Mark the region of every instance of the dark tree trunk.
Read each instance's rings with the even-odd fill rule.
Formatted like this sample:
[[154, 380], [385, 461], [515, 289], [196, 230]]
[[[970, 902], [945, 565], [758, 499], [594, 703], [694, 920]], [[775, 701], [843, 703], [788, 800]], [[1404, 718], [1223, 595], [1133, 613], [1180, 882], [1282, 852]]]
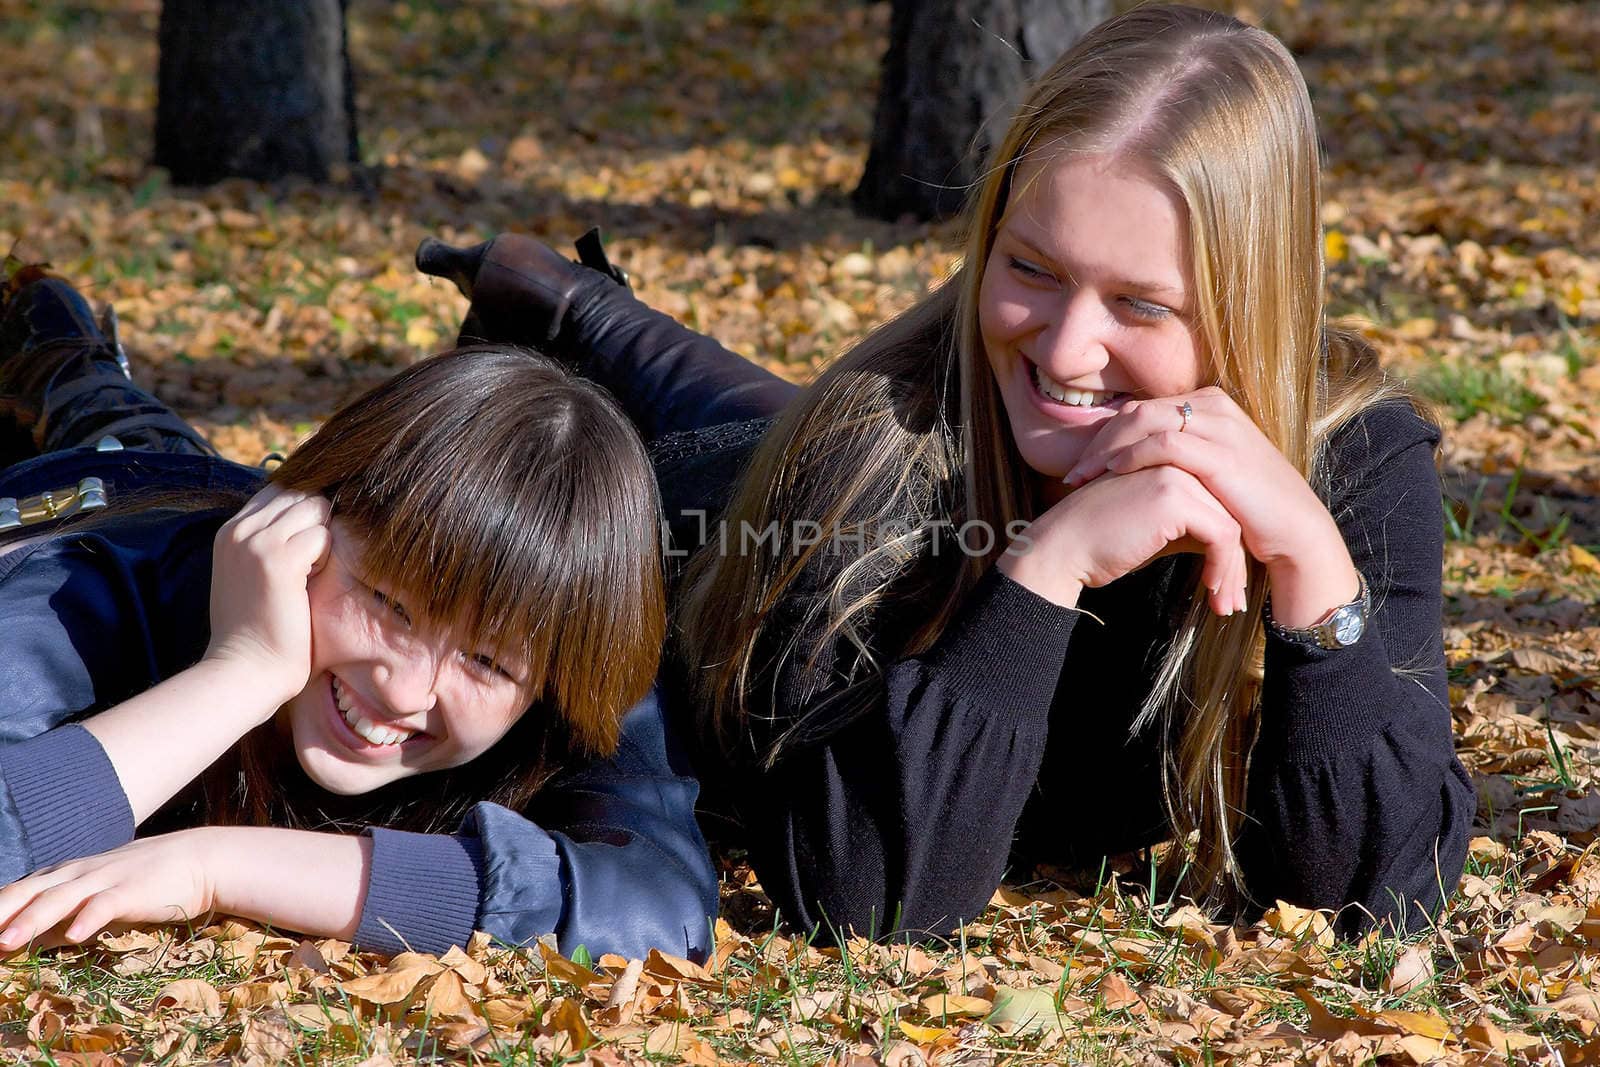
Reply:
[[1109, 0], [893, 0], [890, 42], [883, 61], [872, 142], [864, 175], [853, 199], [861, 214], [890, 219], [909, 214], [922, 220], [949, 217], [958, 211], [991, 143], [1001, 137], [1026, 83], [1061, 55], [1080, 35], [1109, 14]]
[[323, 181], [332, 165], [358, 159], [352, 75], [348, 55], [343, 0], [163, 0], [159, 29], [160, 54], [155, 159], [179, 184], [205, 184], [231, 175], [267, 179], [296, 174]]

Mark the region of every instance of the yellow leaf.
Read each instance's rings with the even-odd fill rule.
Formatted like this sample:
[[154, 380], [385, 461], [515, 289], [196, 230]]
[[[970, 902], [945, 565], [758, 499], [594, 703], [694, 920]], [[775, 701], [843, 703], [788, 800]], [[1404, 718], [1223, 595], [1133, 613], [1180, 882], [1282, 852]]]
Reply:
[[1328, 230], [1325, 236], [1325, 257], [1328, 263], [1342, 262], [1346, 257], [1348, 246], [1345, 236], [1337, 230]]
[[931, 1017], [984, 1017], [993, 1009], [993, 1002], [983, 998], [962, 995], [940, 994], [924, 998], [921, 1003], [923, 1010]]
[[902, 1019], [897, 1022], [902, 1033], [910, 1040], [918, 1044], [929, 1044], [937, 1041], [950, 1032], [947, 1028], [928, 1026], [923, 1026], [908, 1022]]
[[1600, 576], [1600, 559], [1583, 547], [1575, 544], [1568, 544], [1569, 565], [1573, 571], [1579, 571], [1596, 576]]
[[1374, 1011], [1359, 1004], [1352, 1005], [1352, 1010], [1361, 1017], [1393, 1026], [1406, 1033], [1436, 1040], [1443, 1040], [1451, 1037], [1451, 1030], [1447, 1021], [1435, 1013], [1399, 1010], [1395, 1009], [1379, 1011]]

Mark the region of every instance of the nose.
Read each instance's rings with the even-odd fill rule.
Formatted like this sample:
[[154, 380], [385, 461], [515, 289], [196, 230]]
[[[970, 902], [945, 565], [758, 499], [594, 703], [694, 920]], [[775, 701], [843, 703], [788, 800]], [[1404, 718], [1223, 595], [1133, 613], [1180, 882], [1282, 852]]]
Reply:
[[411, 640], [386, 642], [376, 658], [373, 669], [373, 680], [377, 695], [394, 714], [403, 715], [431, 710], [436, 702], [440, 670], [440, 657], [426, 642]]
[[1043, 319], [1041, 327], [1030, 348], [1029, 355], [1052, 377], [1064, 380], [1099, 370], [1109, 359], [1106, 343], [1109, 324], [1095, 294], [1084, 288], [1067, 288]]

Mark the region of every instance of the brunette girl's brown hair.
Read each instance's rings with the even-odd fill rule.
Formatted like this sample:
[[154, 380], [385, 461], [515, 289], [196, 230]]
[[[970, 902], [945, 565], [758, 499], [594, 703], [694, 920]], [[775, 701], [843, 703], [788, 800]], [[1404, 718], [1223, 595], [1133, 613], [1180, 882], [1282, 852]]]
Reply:
[[443, 353], [412, 366], [340, 410], [270, 476], [275, 484], [329, 498], [333, 515], [363, 543], [362, 573], [467, 647], [525, 663], [533, 704], [497, 745], [467, 765], [398, 782], [368, 794], [345, 798], [313, 790], [268, 724], [252, 733], [203, 779], [205, 817], [208, 822], [319, 826], [366, 822], [430, 831], [453, 829], [470, 804], [483, 799], [518, 809], [570, 755], [607, 756], [616, 748], [622, 714], [646, 694], [656, 673], [665, 626], [657, 490], [644, 446], [628, 420], [601, 388], [530, 352], [501, 346], [472, 346]]

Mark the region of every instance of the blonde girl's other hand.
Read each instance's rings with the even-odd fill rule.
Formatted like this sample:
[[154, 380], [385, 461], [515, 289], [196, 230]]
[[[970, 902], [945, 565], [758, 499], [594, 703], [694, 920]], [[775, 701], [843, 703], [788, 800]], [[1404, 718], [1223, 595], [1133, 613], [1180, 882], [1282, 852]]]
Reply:
[[1082, 587], [1101, 587], [1134, 571], [1161, 556], [1185, 552], [1203, 555], [1202, 578], [1212, 610], [1221, 616], [1244, 610], [1246, 603], [1246, 560], [1239, 523], [1195, 477], [1175, 467], [1157, 467], [1122, 475], [1110, 475], [1096, 479], [1052, 506], [1027, 529], [1027, 550], [1003, 556], [997, 565], [1016, 581], [1056, 603], [1074, 607]]
[[221, 527], [215, 539], [210, 606], [211, 638], [205, 658], [247, 666], [260, 681], [266, 716], [305, 687], [311, 671], [311, 614], [307, 582], [325, 563], [331, 544], [331, 504], [323, 497], [269, 486], [251, 499], [241, 511]]
[[10, 953], [28, 946], [44, 948], [83, 943], [114, 924], [161, 923], [197, 920], [214, 908], [215, 890], [205, 862], [207, 827], [140, 839], [105, 853], [63, 863], [36, 872], [0, 889], [0, 952]]

